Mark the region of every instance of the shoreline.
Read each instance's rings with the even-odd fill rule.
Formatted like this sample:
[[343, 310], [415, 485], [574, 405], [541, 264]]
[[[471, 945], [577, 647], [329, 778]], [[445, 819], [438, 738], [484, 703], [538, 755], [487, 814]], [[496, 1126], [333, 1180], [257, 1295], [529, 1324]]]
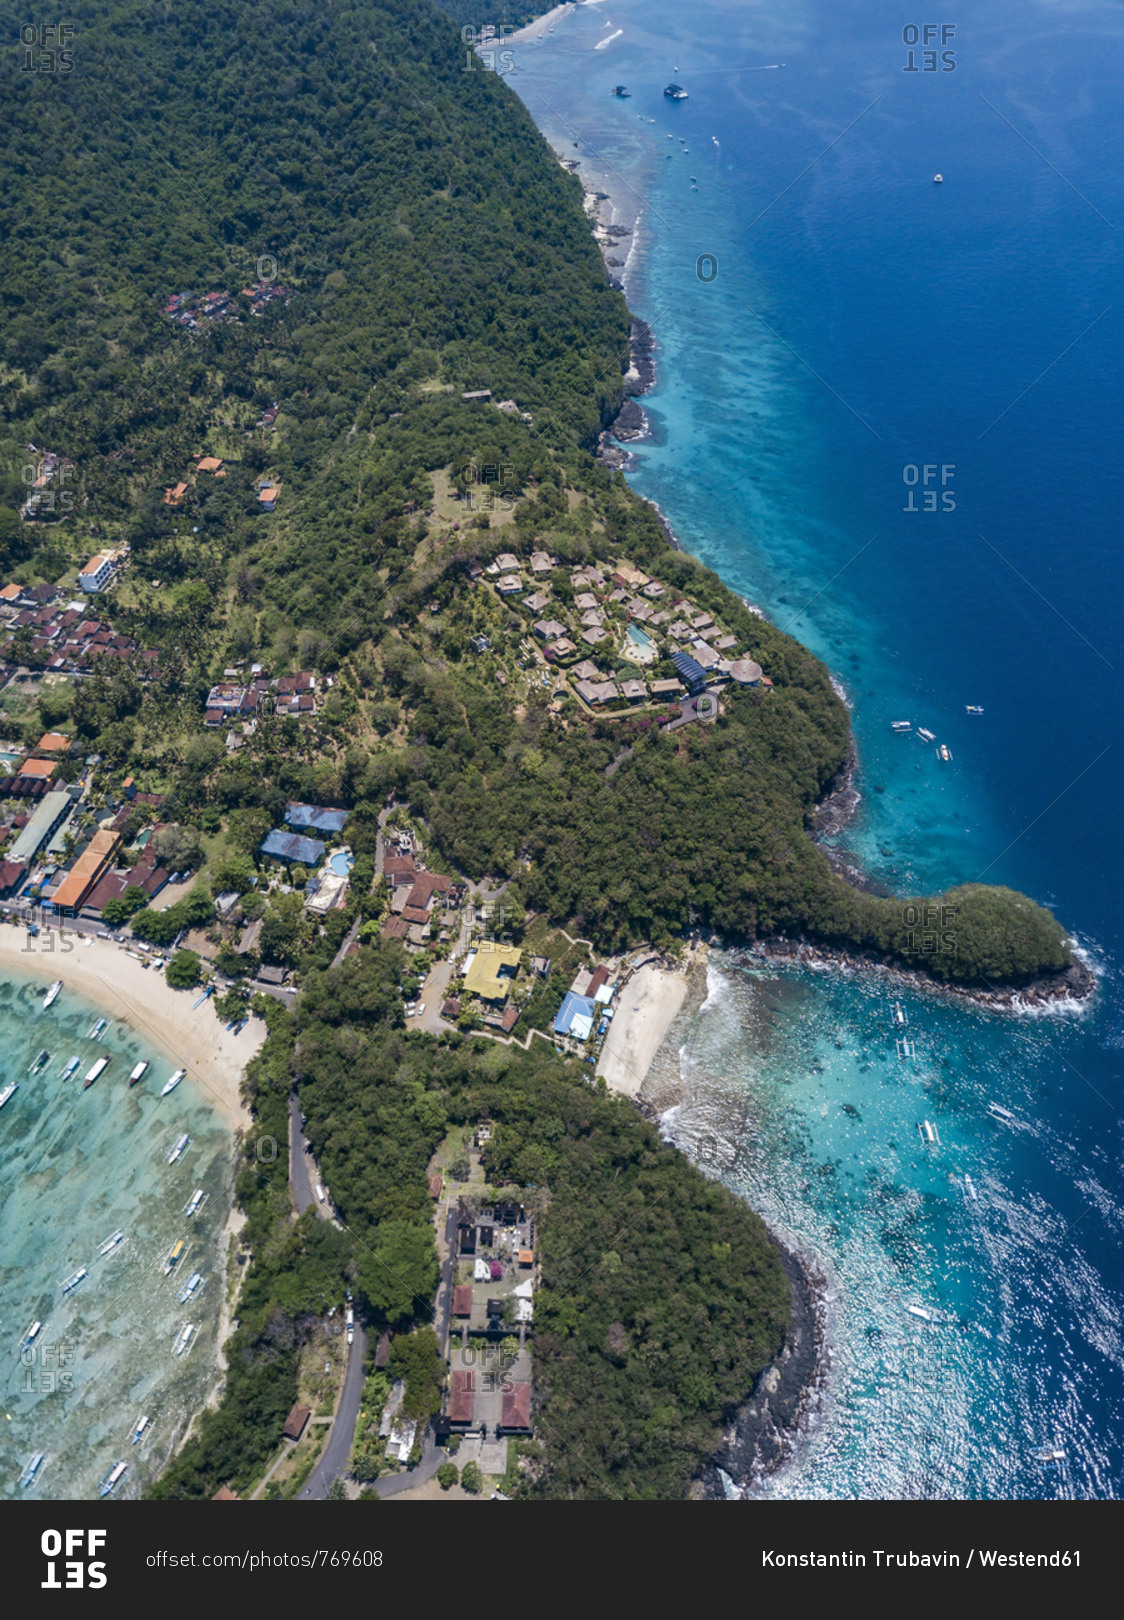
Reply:
[[237, 1036], [225, 1028], [208, 1002], [194, 1009], [199, 990], [178, 990], [167, 985], [162, 974], [144, 966], [121, 945], [84, 935], [71, 935], [72, 949], [23, 951], [24, 931], [20, 926], [0, 925], [0, 974], [32, 977], [48, 982], [57, 979], [108, 1015], [128, 1022], [139, 1036], [160, 1048], [174, 1067], [184, 1067], [234, 1133], [248, 1128], [252, 1119], [240, 1091], [245, 1066], [265, 1042], [265, 1022], [251, 1017]]
[[682, 968], [672, 968], [657, 960], [646, 961], [632, 974], [618, 993], [618, 1005], [594, 1073], [604, 1079], [609, 1090], [636, 1103], [655, 1057], [687, 999], [692, 973], [701, 957], [693, 950]]

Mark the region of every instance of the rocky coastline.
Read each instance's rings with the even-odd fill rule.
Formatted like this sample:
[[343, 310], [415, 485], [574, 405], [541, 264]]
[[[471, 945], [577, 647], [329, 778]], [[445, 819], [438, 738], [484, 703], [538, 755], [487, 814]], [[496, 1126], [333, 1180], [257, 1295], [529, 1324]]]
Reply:
[[807, 1260], [802, 1260], [771, 1232], [792, 1291], [791, 1318], [780, 1349], [759, 1376], [751, 1396], [724, 1425], [720, 1445], [691, 1484], [689, 1496], [697, 1500], [750, 1499], [765, 1477], [776, 1470], [791, 1451], [793, 1440], [816, 1407], [826, 1373], [824, 1304], [827, 1283]]

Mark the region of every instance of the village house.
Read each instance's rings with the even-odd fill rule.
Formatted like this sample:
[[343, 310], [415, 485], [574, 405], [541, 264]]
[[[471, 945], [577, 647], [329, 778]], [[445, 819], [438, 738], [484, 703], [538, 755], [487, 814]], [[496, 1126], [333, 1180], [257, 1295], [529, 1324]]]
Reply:
[[119, 550], [104, 550], [91, 557], [79, 574], [78, 579], [79, 587], [89, 595], [103, 590], [113, 576], [122, 554]]
[[573, 656], [579, 650], [569, 638], [562, 636], [547, 646], [544, 650], [547, 659], [556, 662]]

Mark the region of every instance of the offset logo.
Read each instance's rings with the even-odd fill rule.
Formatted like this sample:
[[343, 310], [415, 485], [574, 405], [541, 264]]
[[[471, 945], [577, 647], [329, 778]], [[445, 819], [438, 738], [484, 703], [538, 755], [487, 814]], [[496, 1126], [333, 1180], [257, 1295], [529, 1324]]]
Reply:
[[926, 23], [919, 25], [906, 25], [902, 32], [903, 43], [908, 47], [906, 65], [902, 67], [902, 72], [951, 72], [956, 70], [955, 50], [949, 47], [949, 41], [955, 37], [956, 25], [948, 23]]
[[[45, 1579], [39, 1584], [46, 1589], [101, 1589], [107, 1585], [104, 1561], [94, 1556], [105, 1548], [107, 1531], [103, 1530], [68, 1529], [64, 1532], [50, 1528], [41, 1535], [41, 1550], [47, 1561]], [[65, 1558], [59, 1563], [65, 1547]]]

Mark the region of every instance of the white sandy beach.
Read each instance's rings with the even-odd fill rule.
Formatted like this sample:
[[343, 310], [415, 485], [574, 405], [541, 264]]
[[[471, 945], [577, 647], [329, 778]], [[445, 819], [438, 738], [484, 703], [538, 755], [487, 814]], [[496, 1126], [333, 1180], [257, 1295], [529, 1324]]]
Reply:
[[545, 36], [548, 31], [577, 8], [572, 2], [558, 5], [548, 12], [523, 28], [513, 32], [505, 32], [502, 43], [505, 47], [512, 44], [526, 43]]
[[616, 1011], [599, 1058], [596, 1073], [604, 1077], [609, 1089], [630, 1097], [637, 1096], [654, 1058], [672, 1023], [682, 1007], [688, 990], [688, 970], [669, 970], [649, 963], [638, 970], [619, 993]]
[[72, 949], [46, 950], [46, 931], [34, 942], [38, 948], [28, 953], [23, 948], [27, 937], [23, 926], [0, 924], [0, 973], [32, 974], [46, 981], [58, 980], [77, 992], [109, 1016], [123, 1019], [166, 1052], [172, 1067], [184, 1067], [233, 1129], [245, 1128], [251, 1119], [239, 1093], [246, 1063], [262, 1048], [266, 1034], [264, 1020], [251, 1017], [237, 1036], [225, 1028], [208, 1001], [194, 1009], [200, 990], [177, 990], [167, 985], [162, 974], [138, 961], [115, 942], [71, 934], [65, 939]]

